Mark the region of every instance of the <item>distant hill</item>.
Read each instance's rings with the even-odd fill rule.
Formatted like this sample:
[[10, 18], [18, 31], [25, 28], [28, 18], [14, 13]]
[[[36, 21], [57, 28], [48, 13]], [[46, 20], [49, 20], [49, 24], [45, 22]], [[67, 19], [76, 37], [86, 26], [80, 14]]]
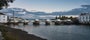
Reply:
[[[4, 12], [5, 13], [10, 16], [12, 16], [13, 12], [14, 9], [15, 16], [16, 16], [28, 19], [33, 19], [31, 18], [36, 19], [36, 18], [40, 19], [44, 19], [51, 18], [51, 19], [58, 15], [79, 15], [80, 13], [89, 12], [90, 12], [90, 5], [82, 5], [82, 7], [80, 8], [76, 8], [66, 12], [54, 12], [50, 13], [40, 12], [30, 12], [24, 9], [20, 8], [9, 8], [0, 10], [0, 12]], [[9, 14], [10, 14], [11, 15], [9, 15]]]
[[56, 15], [79, 15], [81, 13], [85, 13], [86, 12], [90, 13], [90, 5], [82, 5], [82, 7], [80, 8], [76, 8], [66, 12], [54, 12], [51, 14]]

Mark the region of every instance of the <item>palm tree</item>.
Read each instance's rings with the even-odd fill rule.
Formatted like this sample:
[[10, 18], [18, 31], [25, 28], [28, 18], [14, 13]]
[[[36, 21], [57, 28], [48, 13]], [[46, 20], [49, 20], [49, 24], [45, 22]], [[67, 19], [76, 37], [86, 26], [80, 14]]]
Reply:
[[9, 3], [13, 3], [14, 0], [0, 0], [0, 11], [3, 7], [7, 8], [9, 5]]

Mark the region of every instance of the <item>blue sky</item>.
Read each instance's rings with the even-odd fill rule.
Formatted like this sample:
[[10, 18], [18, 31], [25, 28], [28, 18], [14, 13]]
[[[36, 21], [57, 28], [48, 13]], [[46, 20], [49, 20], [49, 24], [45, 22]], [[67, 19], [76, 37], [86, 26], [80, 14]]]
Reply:
[[15, 2], [11, 4], [10, 3], [10, 8], [13, 7], [11, 8], [18, 7], [16, 8], [21, 8], [25, 9], [29, 11], [38, 11], [49, 12], [62, 11], [67, 11], [72, 9], [81, 7], [81, 5], [85, 4], [89, 4], [90, 0], [15, 0]]

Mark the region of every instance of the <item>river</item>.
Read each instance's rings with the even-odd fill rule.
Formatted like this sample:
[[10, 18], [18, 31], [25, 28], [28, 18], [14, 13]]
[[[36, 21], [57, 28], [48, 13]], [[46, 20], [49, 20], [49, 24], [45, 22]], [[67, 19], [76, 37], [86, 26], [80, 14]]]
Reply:
[[17, 26], [18, 25], [15, 26], [11, 25], [11, 27], [19, 29], [26, 31], [30, 34], [33, 34], [40, 37], [45, 38], [49, 40], [90, 40], [90, 26], [84, 25], [61, 25], [55, 26], [57, 25], [51, 25], [47, 26], [43, 24], [42, 24], [38, 26], [35, 26], [31, 24], [33, 23], [29, 23], [29, 25], [23, 25], [21, 24]]

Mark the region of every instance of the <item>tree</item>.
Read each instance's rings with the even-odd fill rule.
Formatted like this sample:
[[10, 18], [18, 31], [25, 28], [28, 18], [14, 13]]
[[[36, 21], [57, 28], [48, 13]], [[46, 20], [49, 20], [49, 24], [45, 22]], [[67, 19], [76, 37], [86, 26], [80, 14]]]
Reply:
[[9, 3], [13, 3], [14, 0], [0, 0], [0, 11], [3, 7], [7, 8], [9, 5]]

